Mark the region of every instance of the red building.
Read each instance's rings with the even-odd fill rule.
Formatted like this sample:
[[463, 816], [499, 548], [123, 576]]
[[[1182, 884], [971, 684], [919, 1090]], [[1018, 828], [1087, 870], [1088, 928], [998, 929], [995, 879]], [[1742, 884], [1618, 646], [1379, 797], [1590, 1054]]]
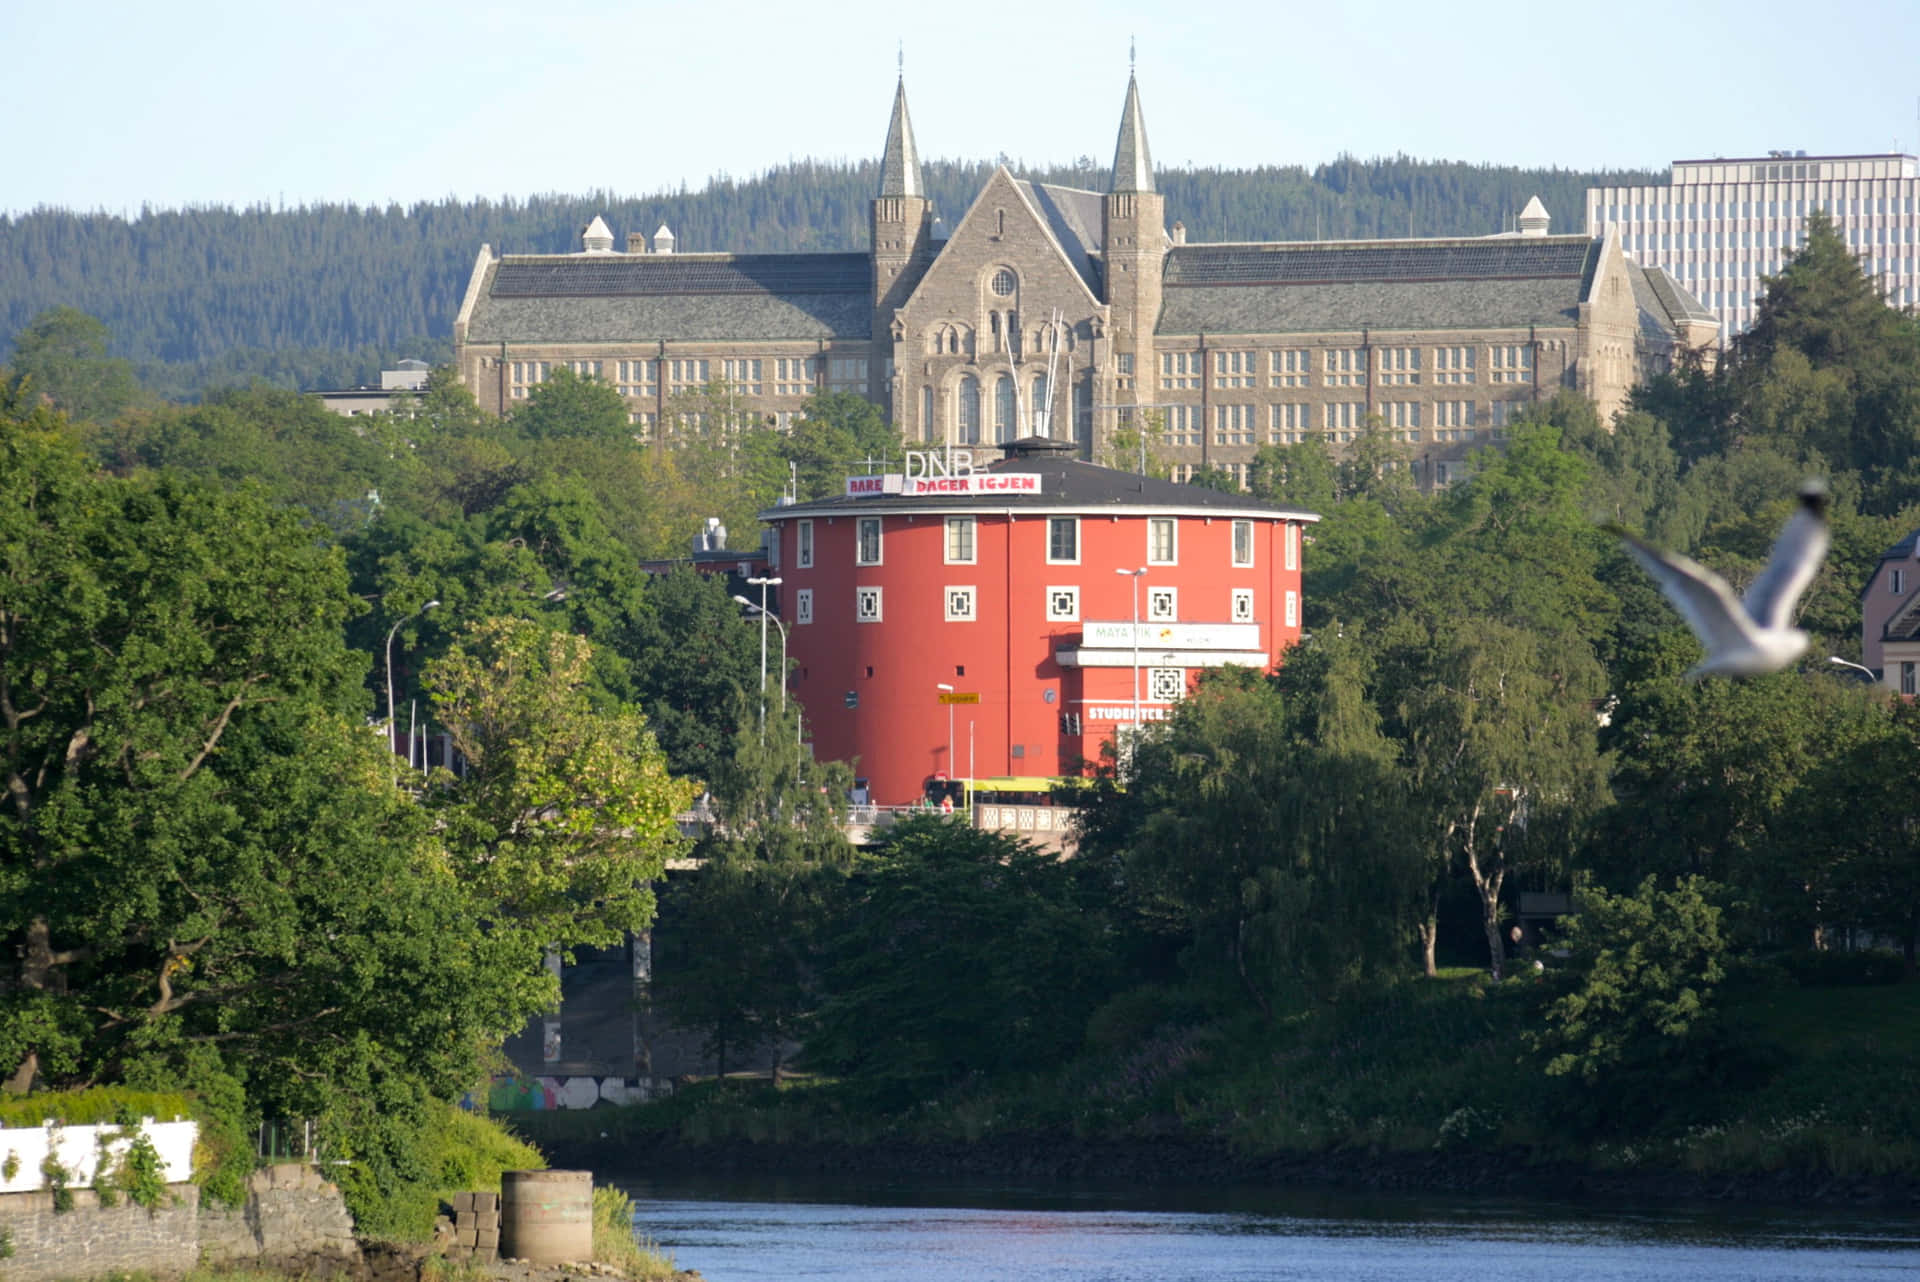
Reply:
[[934, 778], [1051, 777], [1076, 772], [1133, 720], [1162, 720], [1202, 669], [1234, 663], [1270, 669], [1299, 636], [1302, 533], [1318, 515], [1229, 493], [1146, 478], [1077, 461], [1066, 442], [1032, 438], [1001, 447], [1008, 457], [976, 469], [966, 449], [909, 454], [901, 474], [849, 479], [847, 496], [775, 508], [760, 514], [776, 533], [771, 549], [794, 667], [793, 690], [804, 705], [816, 757], [852, 761], [878, 805], [911, 804]]

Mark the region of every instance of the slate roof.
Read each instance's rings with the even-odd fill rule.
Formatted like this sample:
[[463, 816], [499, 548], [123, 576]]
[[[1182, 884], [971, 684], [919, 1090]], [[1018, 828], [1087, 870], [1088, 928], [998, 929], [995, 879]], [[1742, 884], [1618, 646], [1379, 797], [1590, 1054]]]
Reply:
[[1654, 266], [1642, 268], [1647, 285], [1659, 300], [1667, 315], [1676, 321], [1685, 320], [1718, 324], [1719, 319], [1716, 313], [1706, 308], [1675, 278], [1663, 267]]
[[1096, 298], [1104, 297], [1102, 261], [1104, 218], [1104, 197], [1098, 193], [1016, 179], [1017, 184], [1045, 221], [1048, 229]]
[[1394, 329], [1494, 328], [1573, 325], [1597, 264], [1602, 242], [1583, 236], [1529, 237], [1445, 240], [1186, 245], [1173, 247], [1168, 257], [1158, 334], [1268, 333]]
[[1247, 495], [1182, 484], [1091, 464], [1070, 456], [1074, 447], [1067, 442], [1030, 437], [1010, 445], [976, 447], [976, 454], [996, 449], [1021, 451], [983, 469], [995, 473], [1037, 473], [1043, 476], [1041, 493], [851, 497], [839, 496], [769, 509], [759, 514], [761, 521], [856, 511], [861, 514], [937, 510], [974, 511], [1004, 508], [1088, 512], [1144, 506], [1223, 515], [1289, 517], [1316, 522], [1321, 518], [1310, 510], [1269, 503]]
[[596, 342], [868, 339], [871, 331], [871, 264], [865, 253], [714, 255], [624, 254], [507, 256], [488, 267], [469, 323], [467, 342]]

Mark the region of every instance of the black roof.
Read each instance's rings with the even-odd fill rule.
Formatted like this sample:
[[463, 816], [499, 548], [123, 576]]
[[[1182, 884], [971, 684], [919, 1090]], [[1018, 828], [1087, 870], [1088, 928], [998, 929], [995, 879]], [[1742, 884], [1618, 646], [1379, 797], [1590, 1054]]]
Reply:
[[794, 253], [711, 256], [597, 254], [503, 259], [489, 289], [494, 297], [576, 297], [709, 294], [781, 294], [868, 293], [871, 287], [871, 261], [865, 253]]
[[1031, 437], [999, 447], [1009, 455], [983, 469], [996, 474], [1033, 473], [1043, 476], [1041, 493], [1027, 493], [852, 497], [839, 496], [771, 509], [760, 513], [762, 521], [823, 513], [913, 511], [946, 508], [962, 511], [995, 508], [1095, 511], [1105, 508], [1157, 507], [1192, 512], [1281, 517], [1318, 521], [1319, 515], [1306, 509], [1270, 503], [1242, 493], [1218, 491], [1099, 466], [1071, 457], [1071, 443]]

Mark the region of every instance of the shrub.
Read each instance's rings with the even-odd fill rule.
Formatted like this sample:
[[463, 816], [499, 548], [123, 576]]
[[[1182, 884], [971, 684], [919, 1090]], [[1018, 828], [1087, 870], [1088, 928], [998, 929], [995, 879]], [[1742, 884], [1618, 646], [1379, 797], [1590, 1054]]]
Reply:
[[1900, 982], [1906, 971], [1901, 953], [1888, 949], [1870, 949], [1850, 952], [1831, 951], [1799, 951], [1783, 955], [1778, 960], [1781, 967], [1802, 987], [1848, 987], [1893, 984]]
[[599, 1263], [616, 1266], [624, 1277], [642, 1282], [656, 1282], [673, 1277], [676, 1271], [672, 1257], [660, 1255], [651, 1242], [637, 1239], [634, 1231], [635, 1207], [630, 1197], [616, 1189], [605, 1187], [594, 1187], [592, 1194], [594, 1260]]

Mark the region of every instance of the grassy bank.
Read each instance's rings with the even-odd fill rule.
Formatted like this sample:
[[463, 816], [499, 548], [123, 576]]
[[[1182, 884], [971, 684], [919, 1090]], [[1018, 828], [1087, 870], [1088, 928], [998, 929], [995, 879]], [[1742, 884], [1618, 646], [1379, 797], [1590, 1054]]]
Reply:
[[974, 1078], [905, 1102], [882, 1103], [853, 1083], [816, 1080], [702, 1082], [660, 1103], [614, 1110], [510, 1115], [507, 1124], [551, 1147], [594, 1141], [602, 1152], [746, 1144], [868, 1146], [982, 1144], [1020, 1136], [1114, 1143], [1195, 1142], [1243, 1157], [1475, 1155], [1604, 1171], [1823, 1172], [1837, 1177], [1920, 1175], [1920, 983], [1810, 988], [1753, 981], [1728, 987], [1714, 1043], [1685, 1062], [1591, 1084], [1546, 1075], [1522, 1036], [1537, 1018], [1538, 994], [1526, 978], [1494, 987], [1477, 974], [1458, 973], [1274, 1020], [1184, 1018], [1176, 996], [1142, 1000], [1131, 1021], [1110, 1015], [1105, 1045], [1055, 1072], [990, 1080]]

